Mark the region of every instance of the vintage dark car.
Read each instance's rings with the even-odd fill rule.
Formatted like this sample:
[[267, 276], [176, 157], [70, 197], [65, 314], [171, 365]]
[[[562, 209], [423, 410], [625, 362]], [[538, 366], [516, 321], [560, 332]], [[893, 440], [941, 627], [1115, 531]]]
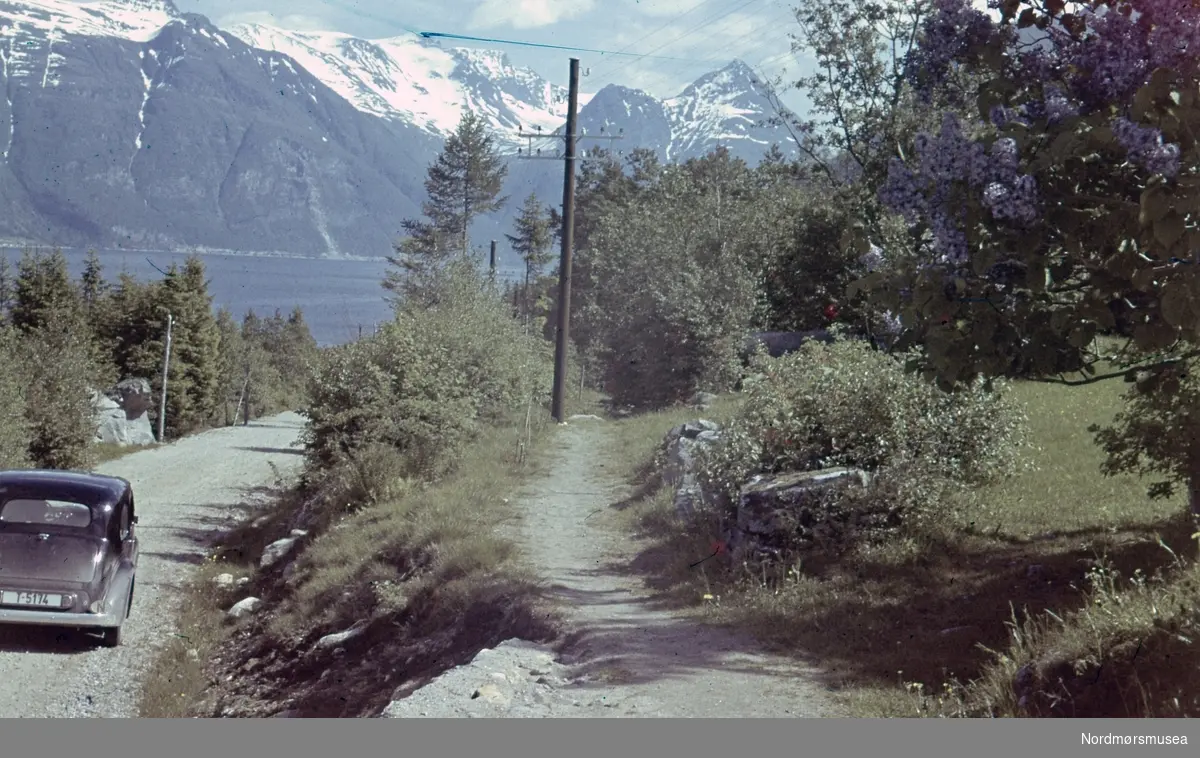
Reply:
[[131, 483], [121, 478], [90, 473], [49, 470], [0, 470], [0, 624], [40, 625], [101, 631], [103, 645], [113, 647], [120, 645], [123, 625], [132, 607], [138, 552], [135, 525], [137, 520]]

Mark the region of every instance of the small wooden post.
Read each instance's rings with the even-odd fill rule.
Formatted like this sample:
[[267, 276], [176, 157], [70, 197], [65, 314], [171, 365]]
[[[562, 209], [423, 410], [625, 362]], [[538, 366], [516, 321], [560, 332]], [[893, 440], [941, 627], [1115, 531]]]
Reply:
[[172, 339], [173, 316], [168, 313], [166, 335], [164, 349], [164, 357], [158, 425], [158, 439], [160, 443], [164, 441], [168, 378], [169, 374], [169, 367]]

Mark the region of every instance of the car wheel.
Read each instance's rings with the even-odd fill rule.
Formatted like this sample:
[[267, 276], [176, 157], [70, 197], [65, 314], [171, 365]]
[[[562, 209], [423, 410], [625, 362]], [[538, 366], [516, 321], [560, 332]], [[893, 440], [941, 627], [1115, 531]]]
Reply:
[[102, 631], [102, 646], [112, 648], [118, 647], [121, 643], [123, 626], [104, 628]]

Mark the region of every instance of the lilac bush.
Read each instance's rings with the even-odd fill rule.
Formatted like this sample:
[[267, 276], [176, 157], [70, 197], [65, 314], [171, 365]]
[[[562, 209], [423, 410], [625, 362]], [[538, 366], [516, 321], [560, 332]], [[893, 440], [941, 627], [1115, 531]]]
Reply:
[[1176, 144], [1164, 144], [1161, 133], [1158, 129], [1139, 125], [1122, 116], [1113, 121], [1113, 131], [1117, 140], [1128, 153], [1130, 158], [1151, 172], [1170, 178], [1175, 176], [1179, 171], [1180, 147]]
[[959, 217], [961, 188], [976, 193], [995, 219], [1018, 225], [1027, 225], [1039, 216], [1037, 183], [1034, 177], [1020, 171], [1016, 142], [1011, 137], [998, 139], [988, 148], [981, 142], [967, 139], [956, 117], [946, 113], [941, 130], [936, 136], [918, 135], [914, 145], [916, 166], [911, 168], [898, 158], [891, 162], [887, 179], [879, 191], [881, 201], [888, 207], [900, 213], [911, 223], [926, 221], [931, 229], [934, 249], [941, 263], [964, 263], [968, 256], [968, 240]]
[[[965, 265], [973, 243], [980, 235], [966, 226], [972, 207], [987, 211], [992, 226], [1018, 232], [1038, 226], [1044, 213], [1037, 172], [1021, 165], [1033, 163], [1031, 149], [1041, 146], [1036, 137], [1072, 127], [1082, 118], [1102, 116], [1130, 164], [1171, 180], [1181, 171], [1181, 145], [1165, 140], [1160, 128], [1129, 118], [1135, 96], [1156, 68], [1169, 67], [1181, 75], [1195, 75], [1200, 57], [1200, 8], [1194, 0], [1147, 0], [1094, 3], [1053, 19], [1047, 15], [1038, 44], [1018, 43], [1017, 27], [1033, 26], [1033, 5], [1018, 14], [1019, 1], [990, 0], [989, 6], [1004, 13], [999, 23], [964, 0], [937, 0], [934, 13], [925, 21], [923, 38], [907, 63], [907, 75], [917, 88], [926, 87], [947, 76], [952, 66], [982, 66], [988, 51], [999, 52], [999, 74], [1011, 84], [1012, 95], [986, 109], [986, 121], [970, 127], [990, 128], [992, 135], [975, 141], [964, 136], [964, 126], [948, 113], [938, 134], [917, 137], [912, 160], [893, 159], [879, 193], [880, 201], [912, 224], [922, 224], [931, 237], [929, 249], [938, 264]], [[1025, 138], [1025, 155], [1017, 147], [1017, 134]]]
[[[920, 253], [903, 271], [865, 276], [857, 288], [870, 292], [880, 308], [898, 314], [905, 328], [899, 344], [924, 346], [915, 368], [947, 388], [967, 386], [979, 376], [1022, 376], [1076, 385], [1125, 374], [1134, 390], [1152, 399], [1098, 438], [1108, 455], [1112, 470], [1192, 479], [1193, 510], [1200, 515], [1200, 424], [1188, 414], [1190, 391], [1200, 392], [1200, 268], [1192, 264], [1200, 258], [1200, 0], [1097, 0], [1068, 4], [1059, 0], [991, 0], [991, 15], [972, 7], [968, 0], [938, 0], [905, 73], [916, 90], [936, 85], [940, 78], [968, 73], [978, 82], [977, 121], [946, 116], [939, 131], [921, 136], [892, 162], [878, 192], [881, 203], [907, 221]], [[1100, 355], [1094, 338], [1104, 331], [1130, 339], [1122, 356]], [[1110, 358], [1120, 370], [1100, 373], [1099, 367]], [[1191, 365], [1185, 381], [1170, 373]]]

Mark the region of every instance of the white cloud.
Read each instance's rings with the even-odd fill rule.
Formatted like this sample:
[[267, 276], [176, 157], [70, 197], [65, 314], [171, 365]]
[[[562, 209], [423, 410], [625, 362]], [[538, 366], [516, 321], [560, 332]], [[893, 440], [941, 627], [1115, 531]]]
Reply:
[[582, 15], [592, 10], [595, 5], [595, 0], [482, 0], [471, 15], [469, 23], [474, 28], [484, 28], [509, 26], [515, 29], [530, 29], [548, 26]]
[[715, 6], [720, 4], [720, 0], [629, 0], [629, 5], [636, 11], [644, 15], [654, 17], [664, 17], [691, 14], [701, 5]]
[[217, 25], [222, 28], [227, 28], [236, 24], [256, 24], [294, 31], [311, 32], [330, 30], [331, 26], [327, 21], [314, 16], [299, 14], [291, 14], [279, 15], [266, 11], [251, 11], [228, 14], [216, 20]]

